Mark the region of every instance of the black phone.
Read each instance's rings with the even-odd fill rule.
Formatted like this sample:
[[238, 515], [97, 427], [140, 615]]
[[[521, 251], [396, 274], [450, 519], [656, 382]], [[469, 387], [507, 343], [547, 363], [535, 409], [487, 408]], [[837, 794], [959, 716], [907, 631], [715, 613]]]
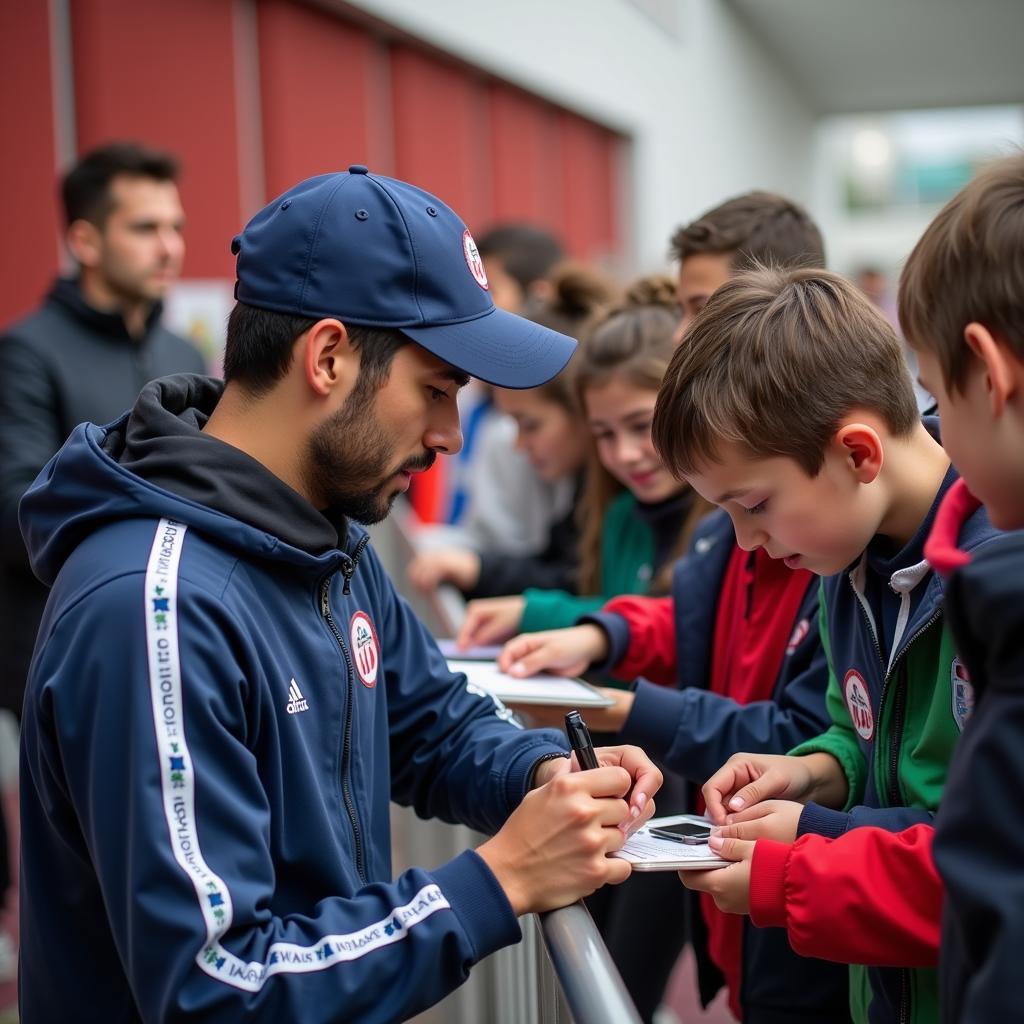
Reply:
[[691, 845], [707, 843], [711, 835], [710, 825], [696, 822], [685, 821], [649, 828], [650, 835], [660, 838], [669, 839]]

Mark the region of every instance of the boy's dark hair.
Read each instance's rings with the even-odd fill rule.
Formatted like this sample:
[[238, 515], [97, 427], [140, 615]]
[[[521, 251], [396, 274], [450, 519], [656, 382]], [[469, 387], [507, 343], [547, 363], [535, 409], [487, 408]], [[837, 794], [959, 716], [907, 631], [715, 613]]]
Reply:
[[699, 465], [721, 460], [723, 444], [735, 443], [755, 458], [787, 457], [796, 461], [808, 475], [815, 476], [823, 465], [825, 450], [844, 416], [858, 407], [879, 413], [895, 436], [907, 436], [919, 421], [912, 384], [899, 339], [880, 311], [847, 279], [824, 270], [760, 268], [738, 275], [715, 292], [673, 355], [658, 396], [652, 428], [653, 442], [667, 467], [679, 477], [694, 472]]
[[[295, 341], [322, 318], [308, 318], [264, 309], [237, 302], [228, 319], [223, 365], [223, 375], [226, 382], [238, 382], [254, 398], [264, 395], [285, 375], [291, 363]], [[346, 325], [350, 341], [360, 352], [359, 372], [353, 395], [371, 396], [387, 380], [394, 355], [409, 340], [399, 329]]]
[[733, 198], [708, 211], [692, 222], [678, 229], [671, 239], [671, 256], [681, 262], [694, 255], [706, 253], [733, 253], [733, 270], [745, 270], [757, 265], [786, 265], [825, 266], [824, 241], [815, 222], [801, 206], [779, 195], [762, 191], [754, 191]]
[[83, 156], [65, 176], [61, 185], [61, 193], [67, 226], [79, 219], [84, 219], [101, 228], [115, 204], [109, 187], [114, 178], [120, 175], [147, 178], [162, 182], [174, 182], [180, 169], [177, 159], [169, 153], [150, 149], [133, 142], [114, 142], [93, 150]]
[[564, 250], [554, 235], [546, 229], [526, 223], [510, 223], [496, 226], [485, 233], [476, 241], [481, 258], [498, 258], [507, 273], [518, 283], [525, 293], [531, 284], [548, 277], [552, 270], [564, 257]]
[[964, 328], [971, 322], [979, 322], [1008, 345], [1018, 358], [1024, 359], [1024, 318], [1021, 313], [1024, 296], [1024, 152], [993, 162], [947, 203], [925, 231], [907, 261], [900, 279], [898, 304], [901, 327], [908, 341], [915, 347], [933, 352], [939, 363], [947, 391], [959, 392], [965, 382], [970, 352], [964, 340]]

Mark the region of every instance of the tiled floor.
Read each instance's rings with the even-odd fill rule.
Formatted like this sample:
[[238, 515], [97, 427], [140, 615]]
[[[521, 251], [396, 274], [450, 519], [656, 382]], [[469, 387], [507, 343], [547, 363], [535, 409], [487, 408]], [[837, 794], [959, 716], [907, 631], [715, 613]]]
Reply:
[[[17, 942], [18, 928], [18, 858], [19, 846], [17, 782], [18, 736], [15, 718], [10, 712], [0, 710], [0, 799], [3, 799], [11, 852], [12, 885], [5, 904], [0, 912], [0, 929], [8, 934]], [[13, 979], [0, 984], [0, 1024], [17, 1024], [17, 982]]]
[[695, 962], [689, 945], [677, 963], [669, 982], [663, 1008], [666, 1012], [660, 1018], [658, 1024], [674, 1024], [671, 1015], [681, 1024], [735, 1024], [735, 1019], [729, 1011], [724, 989], [706, 1010], [701, 1008], [697, 992]]
[[[13, 786], [9, 784], [4, 787], [3, 797], [11, 847], [12, 887], [0, 918], [0, 929], [8, 933], [16, 942], [18, 931], [18, 895], [17, 874], [18, 864], [17, 791], [15, 782]], [[0, 984], [0, 1024], [17, 1024], [17, 987], [16, 978]]]

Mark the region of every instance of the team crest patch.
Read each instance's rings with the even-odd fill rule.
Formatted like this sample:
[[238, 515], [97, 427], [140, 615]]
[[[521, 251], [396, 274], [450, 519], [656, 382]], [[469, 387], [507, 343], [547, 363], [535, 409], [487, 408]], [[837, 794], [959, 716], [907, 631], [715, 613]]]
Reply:
[[350, 624], [350, 641], [354, 664], [360, 679], [365, 686], [372, 689], [376, 684], [380, 660], [380, 648], [373, 624], [365, 612], [359, 610], [353, 614]]
[[863, 740], [868, 741], [872, 739], [874, 731], [874, 723], [869, 691], [862, 675], [856, 669], [851, 669], [845, 674], [843, 686], [844, 694], [851, 721], [857, 733]]
[[464, 256], [469, 270], [479, 286], [486, 291], [490, 289], [483, 262], [471, 233], [466, 229], [463, 235], [463, 242]]
[[959, 658], [954, 658], [951, 668], [951, 695], [953, 716], [958, 728], [962, 731], [973, 710], [974, 704], [974, 689], [967, 670]]
[[792, 655], [810, 632], [810, 624], [809, 620], [805, 618], [800, 620], [796, 625], [786, 648], [786, 655]]

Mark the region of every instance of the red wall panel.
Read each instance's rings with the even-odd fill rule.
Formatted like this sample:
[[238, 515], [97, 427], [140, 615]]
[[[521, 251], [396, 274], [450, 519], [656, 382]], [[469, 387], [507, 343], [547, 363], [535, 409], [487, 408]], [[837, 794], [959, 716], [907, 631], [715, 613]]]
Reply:
[[392, 49], [390, 58], [396, 177], [409, 181], [435, 194], [454, 209], [475, 230], [490, 217], [490, 157], [486, 127], [486, 96], [482, 85], [472, 73], [415, 50], [402, 46]]
[[[486, 98], [482, 86], [470, 72], [447, 64], [420, 52], [402, 46], [391, 50], [392, 103], [396, 176], [428, 190], [450, 205], [474, 231], [489, 218], [489, 157], [486, 127]], [[419, 516], [428, 522], [442, 519], [445, 500], [445, 460], [439, 458], [430, 471], [416, 476], [409, 496]]]
[[538, 99], [502, 83], [492, 83], [489, 87], [489, 131], [493, 180], [492, 218], [494, 222], [521, 220], [537, 223], [556, 229], [559, 225], [561, 186], [557, 156], [558, 135], [557, 110]]
[[367, 33], [328, 14], [282, 0], [262, 0], [258, 10], [259, 59], [267, 199], [272, 198], [304, 178], [361, 163], [380, 171], [381, 155], [370, 142], [371, 83], [376, 72], [377, 42]]
[[58, 206], [48, 10], [45, 3], [0, 3], [0, 66], [3, 70], [4, 101], [0, 105], [0, 137], [3, 141], [5, 158], [0, 165], [0, 186], [9, 199], [4, 215], [5, 243], [0, 264], [0, 327], [35, 308], [57, 269], [62, 221]]
[[132, 138], [176, 152], [183, 164], [180, 187], [188, 221], [185, 273], [187, 277], [234, 277], [229, 242], [242, 225], [239, 192], [239, 163], [235, 93], [235, 38], [231, 0], [177, 0], [173, 5], [157, 0], [70, 0], [79, 152], [111, 139]]
[[615, 206], [618, 200], [618, 187], [615, 178], [615, 137], [603, 128], [568, 111], [559, 113], [559, 150], [562, 178], [562, 209], [561, 224], [568, 250], [573, 256], [584, 259], [610, 254], [617, 248]]

